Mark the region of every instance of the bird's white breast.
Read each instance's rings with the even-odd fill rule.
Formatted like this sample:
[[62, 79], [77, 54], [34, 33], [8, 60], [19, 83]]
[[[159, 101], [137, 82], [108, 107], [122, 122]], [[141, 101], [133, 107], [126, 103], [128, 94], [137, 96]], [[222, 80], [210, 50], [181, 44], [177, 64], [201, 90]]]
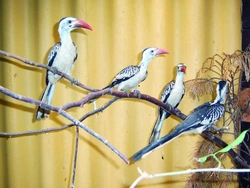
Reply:
[[[74, 60], [76, 56], [76, 48], [73, 44], [72, 41], [70, 44], [66, 45], [61, 45], [61, 46], [54, 60], [52, 67], [54, 67], [59, 71], [68, 74], [70, 74], [73, 68], [74, 62]], [[49, 80], [51, 83], [55, 83], [62, 77], [51, 72], [49, 72]]]
[[129, 79], [119, 84], [118, 89], [119, 90], [125, 90], [132, 89], [132, 90], [136, 89], [136, 88], [140, 82], [142, 82], [147, 76], [147, 70], [143, 69], [140, 69], [140, 71], [132, 77]]
[[180, 101], [184, 93], [184, 87], [183, 83], [175, 83], [175, 85], [168, 99], [167, 98], [167, 103], [171, 105], [172, 106], [176, 106]]

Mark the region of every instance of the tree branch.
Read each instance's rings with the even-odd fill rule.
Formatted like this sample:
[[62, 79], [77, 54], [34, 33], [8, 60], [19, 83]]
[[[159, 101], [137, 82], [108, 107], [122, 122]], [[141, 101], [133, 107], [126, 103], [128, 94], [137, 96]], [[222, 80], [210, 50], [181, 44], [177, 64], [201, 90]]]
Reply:
[[46, 69], [50, 71], [63, 77], [68, 80], [75, 85], [79, 86], [79, 87], [92, 92], [97, 91], [96, 89], [91, 88], [87, 86], [86, 86], [75, 79], [67, 74], [59, 71], [57, 71], [52, 67], [42, 64], [30, 61], [21, 57], [15, 55], [4, 51], [0, 50], [0, 54], [3, 54], [1, 55], [6, 56], [20, 61], [24, 63], [29, 65]]
[[66, 125], [61, 127], [49, 128], [41, 130], [26, 131], [24, 132], [12, 133], [0, 132], [0, 137], [7, 138], [17, 137], [24, 136], [39, 134], [46, 133], [50, 132], [59, 131], [66, 129], [70, 127], [75, 126], [74, 124], [68, 124], [70, 125]]
[[79, 136], [79, 128], [80, 127], [76, 126], [76, 135], [74, 136], [76, 136], [75, 140], [76, 138], [75, 143], [75, 148], [74, 157], [73, 166], [72, 175], [72, 179], [71, 188], [74, 188], [75, 178], [77, 163], [78, 150]]
[[[136, 94], [135, 93], [131, 93], [128, 97], [126, 92], [114, 91], [112, 89], [108, 89], [102, 90], [91, 88], [79, 82], [74, 78], [66, 74], [59, 71], [55, 71], [53, 68], [46, 65], [34, 62], [28, 60], [10, 53], [0, 50], [0, 54], [20, 61], [26, 64], [46, 69], [52, 72], [61, 76], [78, 86], [82, 88], [91, 92], [83, 99], [79, 101], [71, 103], [69, 103], [63, 106], [62, 109], [65, 110], [75, 107], [81, 106], [87, 103], [91, 100], [98, 98], [106, 94], [112, 95], [121, 98], [138, 98]], [[186, 116], [183, 114], [178, 110], [174, 109], [169, 105], [167, 105], [155, 98], [148, 95], [142, 94], [140, 99], [145, 100], [154, 104], [158, 105], [172, 114], [182, 119]], [[43, 105], [41, 106], [47, 109], [48, 106], [44, 103], [41, 102], [40, 104], [35, 104], [38, 105]], [[29, 100], [24, 102], [29, 102], [30, 104]], [[52, 109], [51, 109], [53, 111], [57, 111]]]
[[[53, 67], [29, 61], [25, 59], [20, 57], [0, 50], [0, 54], [20, 61], [24, 63], [29, 65], [47, 69], [48, 70], [63, 77], [81, 88], [91, 92], [84, 98], [78, 101], [70, 103], [60, 107], [55, 107], [47, 104], [40, 101], [36, 100], [20, 95], [16, 94], [1, 86], [0, 87], [0, 91], [6, 95], [16, 99], [22, 101], [37, 105], [49, 110], [54, 111], [60, 114], [74, 123], [69, 125], [58, 128], [53, 128], [44, 130], [23, 132], [24, 133], [0, 133], [0, 137], [10, 137], [15, 136], [36, 134], [44, 132], [54, 131], [58, 130], [62, 130], [72, 126], [76, 125], [80, 127], [90, 134], [95, 137], [106, 145], [119, 156], [128, 164], [128, 159], [108, 142], [108, 141], [103, 138], [81, 123], [84, 119], [105, 109], [109, 106], [114, 102], [120, 98], [138, 98], [135, 93], [130, 93], [128, 97], [126, 92], [114, 91], [111, 89], [100, 90], [91, 88], [82, 84], [72, 77], [64, 73], [54, 70]], [[100, 97], [107, 94], [108, 95], [116, 96], [114, 98], [101, 108], [93, 111], [86, 114], [79, 120], [75, 119], [65, 112], [67, 110], [74, 107], [80, 107], [92, 100], [95, 100]], [[139, 100], [144, 100], [154, 104], [162, 108], [172, 114], [183, 120], [186, 118], [186, 115], [181, 113], [178, 109], [174, 109], [169, 105], [167, 105], [155, 98], [145, 94], [142, 94]], [[202, 134], [211, 141], [214, 142], [221, 147], [225, 147], [227, 144], [213, 134], [206, 131]], [[233, 159], [237, 167], [243, 166], [246, 167], [246, 165], [233, 150], [230, 150], [229, 153]]]
[[107, 146], [121, 158], [125, 161], [126, 164], [129, 164], [129, 160], [127, 159], [125, 155], [124, 155], [120, 152], [105, 139], [90, 129], [84, 125], [78, 120], [74, 118], [68, 114], [61, 108], [55, 107], [44, 103], [40, 101], [23, 96], [15, 93], [1, 86], [0, 87], [0, 92], [4, 93], [6, 95], [21, 101], [27, 102], [33, 104], [42, 106], [47, 109], [54, 111], [55, 111], [59, 114], [60, 114], [64, 117], [72, 122], [73, 122], [73, 124], [80, 127], [93, 136], [102, 142]]
[[243, 173], [250, 172], [250, 169], [227, 169], [215, 168], [197, 169], [188, 169], [183, 171], [171, 172], [155, 174], [149, 174], [146, 172], [144, 171], [143, 173], [142, 170], [139, 168], [137, 168], [140, 175], [133, 183], [130, 187], [131, 188], [137, 187], [136, 186], [137, 184], [144, 179], [148, 179], [160, 177], [173, 176], [197, 173], [215, 172], [234, 173]]

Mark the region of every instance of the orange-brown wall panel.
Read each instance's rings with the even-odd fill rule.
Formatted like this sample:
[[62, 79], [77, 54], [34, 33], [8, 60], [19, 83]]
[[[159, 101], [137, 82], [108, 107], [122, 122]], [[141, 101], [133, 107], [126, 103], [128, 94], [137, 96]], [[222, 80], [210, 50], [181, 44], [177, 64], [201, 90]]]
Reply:
[[[138, 65], [141, 58], [141, 51], [148, 46], [166, 48], [171, 54], [154, 58], [149, 66], [147, 79], [137, 88], [142, 92], [158, 98], [164, 86], [175, 77], [175, 66], [180, 62], [187, 64], [187, 73], [184, 80], [193, 79], [205, 59], [217, 53], [232, 53], [236, 50], [241, 48], [241, 0], [212, 0], [208, 1], [200, 0], [108, 0], [66, 0], [62, 1], [50, 0], [33, 1], [23, 0], [14, 1], [0, 0], [0, 49], [39, 63], [46, 64], [47, 56], [52, 45], [59, 40], [57, 29], [59, 20], [66, 16], [72, 16], [85, 20], [93, 27], [93, 31], [85, 30], [76, 30], [71, 33], [72, 38], [78, 48], [78, 56], [72, 75], [85, 85], [100, 89], [106, 86], [120, 70], [129, 65]], [[75, 127], [62, 131], [44, 134], [6, 139], [0, 137], [0, 187], [70, 187], [75, 137]], [[201, 136], [183, 136], [153, 153], [146, 158], [133, 165], [128, 166], [107, 147], [84, 131], [80, 130], [79, 148], [75, 187], [129, 187], [138, 176], [137, 167], [150, 173], [156, 173], [189, 169], [193, 166], [193, 158], [192, 154], [196, 146], [196, 142]], [[104, 137], [128, 157], [132, 155], [147, 144], [153, 126], [156, 120], [157, 110], [156, 106], [144, 101], [133, 99], [120, 99], [103, 112], [88, 118], [83, 123]], [[68, 120], [53, 112], [48, 119], [40, 121], [34, 121], [36, 107], [0, 94], [0, 132], [19, 132], [57, 127], [70, 123]], [[0, 56], [0, 85], [20, 94], [39, 100], [45, 86], [45, 70], [28, 66], [14, 60]], [[60, 106], [72, 101], [80, 100], [88, 93], [78, 88], [62, 78], [57, 85], [53, 105]], [[146, 180], [141, 182], [141, 187], [183, 187], [187, 176], [170, 177]], [[208, 100], [212, 100], [212, 96], [206, 96], [200, 101], [193, 101], [187, 94], [178, 108], [187, 114], [199, 104]], [[80, 108], [75, 108], [68, 111], [73, 117], [77, 118], [94, 109], [93, 104], [87, 104]], [[167, 133], [181, 121], [176, 118], [170, 118], [165, 121], [161, 136]], [[96, 101], [99, 108], [112, 97], [106, 96]]]

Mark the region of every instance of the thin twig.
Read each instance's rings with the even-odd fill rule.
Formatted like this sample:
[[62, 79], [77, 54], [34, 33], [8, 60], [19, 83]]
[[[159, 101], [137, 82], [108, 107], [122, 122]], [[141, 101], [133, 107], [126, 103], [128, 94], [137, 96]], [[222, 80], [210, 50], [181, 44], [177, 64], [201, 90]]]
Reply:
[[76, 85], [86, 90], [93, 92], [99, 90], [94, 89], [90, 87], [86, 86], [78, 81], [74, 78], [65, 73], [58, 71], [57, 71], [52, 67], [42, 64], [30, 61], [21, 57], [15, 55], [4, 51], [0, 50], [0, 54], [1, 54], [8, 57], [18, 60], [24, 63], [29, 65], [46, 69], [50, 71], [63, 77], [68, 80], [75, 85]]
[[95, 114], [99, 112], [102, 112], [104, 110], [117, 100], [119, 99], [119, 97], [115, 97], [112, 99], [107, 103], [103, 106], [99, 108], [88, 113], [87, 113], [78, 120], [81, 121], [81, 122], [90, 116]]
[[25, 136], [39, 134], [51, 132], [58, 131], [60, 131], [68, 128], [74, 126], [74, 124], [68, 124], [70, 125], [61, 126], [63, 127], [49, 128], [41, 130], [26, 131], [24, 132], [12, 133], [0, 132], [0, 137], [10, 138], [15, 137]]
[[71, 188], [74, 188], [75, 177], [76, 171], [77, 161], [78, 151], [79, 135], [79, 128], [80, 127], [76, 126], [76, 135], [75, 146], [74, 159], [73, 166], [72, 179]]
[[93, 136], [99, 140], [107, 146], [115, 153], [127, 164], [129, 164], [130, 161], [129, 160], [124, 154], [120, 152], [105, 139], [98, 134], [90, 130], [92, 133], [91, 133], [86, 130], [85, 130], [85, 126], [81, 124], [79, 124], [79, 128], [80, 127], [89, 133]]
[[145, 172], [142, 172], [140, 168], [137, 168], [140, 175], [141, 176], [137, 178], [130, 187], [130, 188], [134, 188], [140, 181], [144, 179], [160, 177], [173, 176], [189, 174], [198, 173], [214, 172], [218, 172], [235, 173], [241, 173], [250, 172], [250, 169], [230, 169], [214, 168], [196, 169], [190, 169], [182, 171], [172, 172], [163, 173], [155, 174], [149, 174]]
[[79, 126], [87, 132], [102, 142], [118, 155], [121, 159], [125, 161], [126, 164], [129, 164], [129, 160], [126, 157], [126, 156], [121, 153], [105, 139], [90, 129], [84, 125], [78, 120], [66, 113], [67, 112], [61, 109], [63, 108], [56, 107], [49, 105], [37, 100], [20, 95], [13, 92], [1, 86], [0, 87], [0, 91], [8, 96], [9, 96], [18, 100], [26, 102], [37, 105], [41, 105], [47, 109], [54, 111], [55, 111], [59, 114], [60, 114], [64, 117], [72, 122], [77, 126], [77, 125]]

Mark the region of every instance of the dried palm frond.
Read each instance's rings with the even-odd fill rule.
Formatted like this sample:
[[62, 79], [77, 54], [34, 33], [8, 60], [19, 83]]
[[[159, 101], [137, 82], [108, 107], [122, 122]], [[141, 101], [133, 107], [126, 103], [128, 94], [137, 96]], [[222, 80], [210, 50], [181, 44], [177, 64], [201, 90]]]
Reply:
[[[214, 56], [207, 59], [203, 62], [202, 67], [197, 73], [197, 75], [195, 79], [187, 81], [185, 84], [187, 93], [191, 96], [192, 99], [198, 99], [204, 95], [213, 93], [213, 83], [221, 79], [226, 80], [229, 84], [229, 92], [226, 99], [225, 106], [227, 114], [223, 119], [223, 125], [227, 125], [231, 122], [235, 123], [234, 124], [234, 130], [238, 130], [237, 125], [239, 121], [243, 119], [250, 122], [250, 88], [246, 89], [242, 91], [238, 92], [239, 88], [239, 84], [242, 72], [244, 74], [246, 81], [250, 81], [250, 45], [244, 52], [236, 51], [231, 55], [223, 53], [222, 55], [215, 54]], [[237, 182], [236, 176], [231, 173], [214, 173], [208, 172], [206, 173], [197, 173], [192, 175], [187, 182], [186, 187], [190, 188], [211, 187], [227, 187], [231, 183]], [[198, 158], [214, 152], [214, 151], [218, 149], [216, 145], [204, 139], [199, 144], [195, 152], [194, 157]], [[217, 162], [212, 158], [203, 164], [198, 163], [196, 164], [198, 168], [213, 168], [217, 166]], [[220, 160], [224, 159], [226, 155], [222, 154], [223, 155], [219, 156]], [[228, 121], [230, 117], [231, 121]], [[225, 118], [229, 116], [229, 118]]]
[[199, 100], [203, 95], [212, 94], [213, 90], [213, 82], [211, 80], [205, 79], [193, 79], [195, 80], [190, 80], [186, 82], [185, 83], [186, 92], [188, 93], [193, 100], [197, 99]]

